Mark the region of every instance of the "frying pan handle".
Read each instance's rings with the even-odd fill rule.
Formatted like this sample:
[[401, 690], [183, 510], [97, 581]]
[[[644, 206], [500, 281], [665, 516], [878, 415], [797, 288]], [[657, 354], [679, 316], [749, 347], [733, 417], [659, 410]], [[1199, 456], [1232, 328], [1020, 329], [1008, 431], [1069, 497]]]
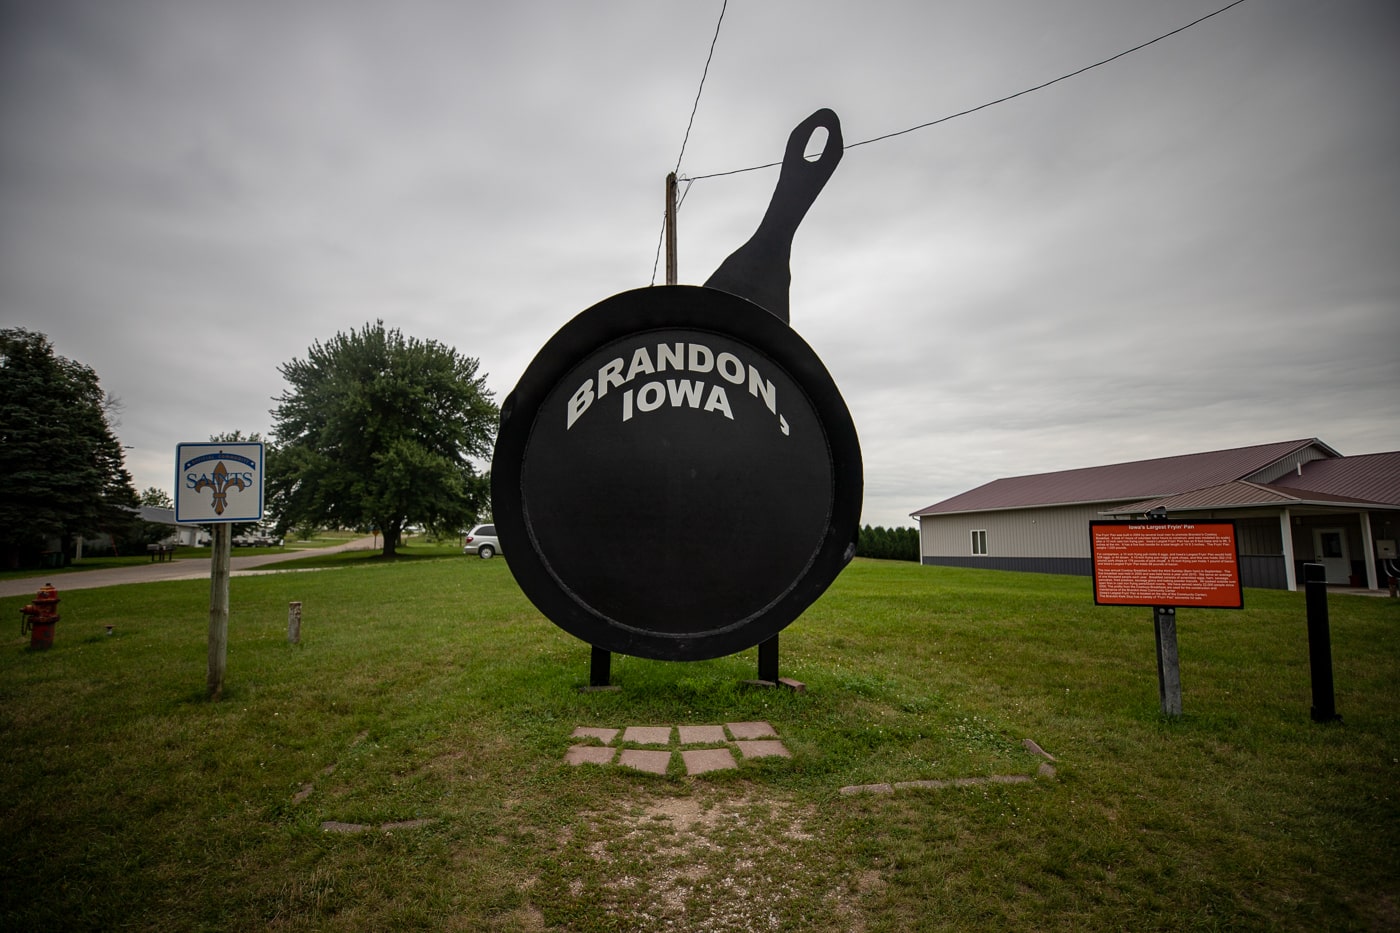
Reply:
[[[745, 298], [767, 309], [785, 322], [789, 321], [790, 256], [792, 241], [798, 226], [833, 173], [843, 154], [843, 143], [839, 119], [832, 110], [823, 107], [796, 126], [789, 137], [778, 182], [768, 208], [757, 230], [747, 242], [727, 258], [704, 284]], [[817, 128], [827, 129], [827, 141], [820, 156], [813, 162], [805, 158], [806, 148]]]

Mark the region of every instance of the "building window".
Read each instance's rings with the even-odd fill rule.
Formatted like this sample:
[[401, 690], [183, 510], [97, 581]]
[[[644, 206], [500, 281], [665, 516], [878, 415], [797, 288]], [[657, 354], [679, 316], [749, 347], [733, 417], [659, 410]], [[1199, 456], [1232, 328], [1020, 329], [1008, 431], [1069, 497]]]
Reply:
[[987, 530], [973, 530], [971, 533], [971, 553], [975, 556], [985, 556], [988, 554], [987, 541]]

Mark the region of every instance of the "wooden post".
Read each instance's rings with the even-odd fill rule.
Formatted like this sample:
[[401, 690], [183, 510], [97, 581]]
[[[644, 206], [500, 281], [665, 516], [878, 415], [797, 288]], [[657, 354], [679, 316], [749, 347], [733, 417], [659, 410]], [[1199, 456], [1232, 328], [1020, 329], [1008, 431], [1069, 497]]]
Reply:
[[302, 601], [289, 601], [288, 626], [288, 640], [290, 644], [299, 644], [300, 638], [300, 630], [302, 610]]
[[229, 608], [229, 584], [231, 560], [231, 525], [225, 522], [213, 524], [211, 567], [210, 576], [210, 599], [207, 685], [209, 698], [215, 700], [220, 699], [223, 689], [226, 663]]
[[1159, 679], [1159, 694], [1162, 714], [1178, 718], [1182, 714], [1182, 699], [1176, 627], [1176, 609], [1172, 607], [1153, 607]]
[[676, 230], [677, 208], [677, 175], [673, 172], [667, 175], [666, 180], [665, 239], [666, 261], [666, 284], [675, 286], [678, 282], [677, 235]]

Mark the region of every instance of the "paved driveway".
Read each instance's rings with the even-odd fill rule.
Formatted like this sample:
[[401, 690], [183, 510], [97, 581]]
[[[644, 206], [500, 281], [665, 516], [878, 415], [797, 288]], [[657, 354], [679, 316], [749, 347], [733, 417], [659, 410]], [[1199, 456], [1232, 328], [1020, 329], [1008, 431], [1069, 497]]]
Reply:
[[[194, 558], [86, 571], [69, 571], [48, 577], [38, 576], [0, 580], [0, 597], [32, 595], [45, 583], [52, 583], [61, 593], [66, 590], [85, 589], [125, 584], [174, 580], [209, 579], [211, 558]], [[235, 551], [231, 559], [231, 571], [233, 575], [278, 563], [314, 555], [350, 550], [369, 550], [375, 547], [377, 538], [370, 536], [331, 547], [241, 556]]]

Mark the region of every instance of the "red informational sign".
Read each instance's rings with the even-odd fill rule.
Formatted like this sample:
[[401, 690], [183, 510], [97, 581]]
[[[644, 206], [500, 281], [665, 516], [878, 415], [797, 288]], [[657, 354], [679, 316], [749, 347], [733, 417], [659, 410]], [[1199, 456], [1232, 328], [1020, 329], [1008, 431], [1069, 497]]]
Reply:
[[1095, 603], [1101, 605], [1221, 608], [1240, 609], [1243, 604], [1234, 521], [1220, 520], [1198, 521], [1164, 519], [1143, 521], [1094, 521], [1090, 523]]

